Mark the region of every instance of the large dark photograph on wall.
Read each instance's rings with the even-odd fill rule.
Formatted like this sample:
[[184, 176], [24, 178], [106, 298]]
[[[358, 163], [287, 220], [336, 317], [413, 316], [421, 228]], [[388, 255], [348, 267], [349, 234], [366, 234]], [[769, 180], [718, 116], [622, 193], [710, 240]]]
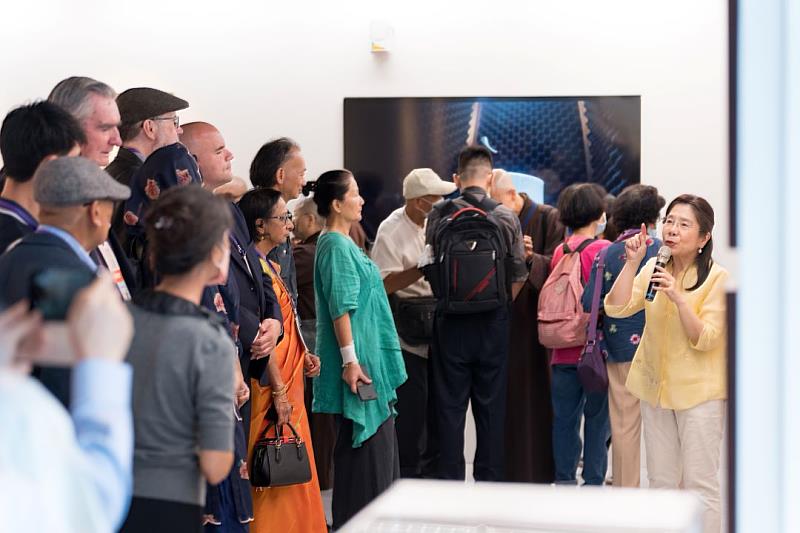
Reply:
[[456, 169], [456, 157], [460, 149], [469, 144], [482, 144], [492, 151], [496, 168], [537, 177], [544, 181], [543, 201], [554, 204], [561, 190], [572, 183], [589, 181], [603, 185], [609, 193], [617, 194], [626, 186], [640, 181], [640, 96], [594, 96], [586, 97], [444, 98], [346, 98], [344, 102], [344, 165], [356, 175], [365, 203], [363, 224], [369, 236], [373, 237], [379, 223], [394, 209], [402, 205], [402, 180], [412, 168], [430, 167], [444, 179], [450, 180]]

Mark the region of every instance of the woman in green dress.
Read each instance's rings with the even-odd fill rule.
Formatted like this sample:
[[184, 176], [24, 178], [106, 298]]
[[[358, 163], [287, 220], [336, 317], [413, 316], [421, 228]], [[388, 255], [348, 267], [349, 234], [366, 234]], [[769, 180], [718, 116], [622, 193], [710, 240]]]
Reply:
[[[314, 283], [317, 314], [317, 350], [322, 362], [321, 374], [314, 382], [313, 412], [337, 414], [338, 434], [334, 452], [333, 528], [337, 529], [382, 492], [399, 476], [399, 460], [394, 422], [397, 387], [406, 380], [406, 373], [391, 312], [378, 268], [349, 237], [350, 225], [360, 222], [363, 203], [355, 178], [347, 169], [322, 173], [314, 187], [314, 199], [320, 215], [326, 219], [325, 228], [318, 240], [315, 259]], [[367, 390], [370, 384], [374, 390], [374, 395]]]

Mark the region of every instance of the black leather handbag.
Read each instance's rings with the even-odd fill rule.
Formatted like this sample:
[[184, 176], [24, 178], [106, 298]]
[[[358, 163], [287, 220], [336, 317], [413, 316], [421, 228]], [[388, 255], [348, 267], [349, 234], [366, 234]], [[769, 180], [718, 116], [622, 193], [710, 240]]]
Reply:
[[[254, 447], [250, 464], [250, 484], [255, 487], [274, 487], [306, 483], [311, 480], [311, 472], [309, 459], [305, 444], [291, 424], [287, 424], [293, 435], [286, 437], [282, 435], [284, 426], [275, 426], [275, 424], [268, 424], [259, 437]], [[266, 437], [272, 426], [276, 427], [275, 437]]]

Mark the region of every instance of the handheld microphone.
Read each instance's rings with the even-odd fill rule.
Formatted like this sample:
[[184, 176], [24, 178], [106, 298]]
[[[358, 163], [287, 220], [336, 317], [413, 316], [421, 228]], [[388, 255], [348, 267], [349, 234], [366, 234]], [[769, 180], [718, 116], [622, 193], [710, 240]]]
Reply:
[[[667, 246], [663, 246], [658, 250], [655, 266], [663, 268], [665, 267], [671, 257], [671, 249]], [[656, 295], [657, 291], [656, 288], [657, 284], [652, 278], [648, 285], [645, 297], [646, 300], [652, 302]]]

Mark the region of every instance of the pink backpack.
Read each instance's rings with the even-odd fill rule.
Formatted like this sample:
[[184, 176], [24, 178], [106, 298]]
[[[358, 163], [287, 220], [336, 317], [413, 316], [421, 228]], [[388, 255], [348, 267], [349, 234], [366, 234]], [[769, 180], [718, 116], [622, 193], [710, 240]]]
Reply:
[[571, 251], [566, 243], [563, 244], [564, 255], [547, 278], [540, 292], [538, 307], [538, 331], [540, 344], [548, 348], [565, 348], [585, 345], [589, 315], [584, 311], [582, 303], [583, 286], [580, 253], [596, 239], [585, 239], [575, 251]]

